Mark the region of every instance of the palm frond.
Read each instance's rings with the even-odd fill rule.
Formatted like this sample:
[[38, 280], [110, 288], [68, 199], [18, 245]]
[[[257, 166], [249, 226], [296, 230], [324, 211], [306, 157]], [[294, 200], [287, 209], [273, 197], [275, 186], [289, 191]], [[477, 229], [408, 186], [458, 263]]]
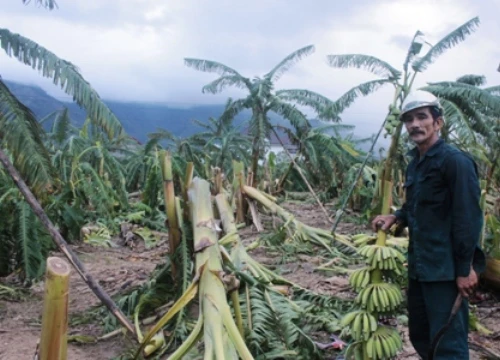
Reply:
[[[50, 10], [53, 10], [54, 8], [58, 8], [58, 6], [55, 0], [36, 0], [35, 3], [44, 7]], [[23, 4], [26, 4], [24, 5], [31, 3], [31, 0], [22, 0]]]
[[441, 82], [421, 88], [422, 90], [427, 91], [439, 98], [454, 104], [453, 108], [460, 111], [460, 117], [464, 119], [466, 123], [475, 131], [484, 136], [488, 136], [488, 127], [484, 121], [485, 114], [489, 112], [500, 112], [500, 98], [474, 86], [470, 85], [450, 82]]
[[240, 99], [233, 101], [231, 100], [226, 103], [226, 106], [223, 113], [221, 114], [220, 118], [221, 118], [223, 122], [227, 123], [228, 121], [231, 122], [234, 117], [246, 108], [249, 108], [251, 100], [250, 96], [247, 98]]
[[489, 92], [472, 85], [450, 82], [441, 82], [437, 83], [433, 83], [420, 89], [422, 90], [430, 92], [438, 97], [458, 103], [463, 103], [461, 104], [469, 103], [471, 108], [475, 108], [476, 110], [486, 114], [491, 113], [500, 113], [500, 97], [493, 95]]
[[329, 133], [330, 130], [333, 130], [336, 136], [340, 136], [340, 132], [343, 131], [352, 130], [356, 127], [354, 125], [340, 124], [326, 124], [328, 125], [324, 125], [318, 126], [313, 129], [313, 133]]
[[381, 79], [377, 80], [374, 80], [363, 83], [354, 87], [345, 93], [335, 101], [333, 107], [327, 110], [335, 114], [340, 114], [348, 108], [357, 98], [361, 96], [365, 96], [369, 95], [385, 85], [393, 82], [387, 79]]
[[221, 76], [233, 75], [238, 77], [243, 78], [238, 72], [230, 67], [218, 62], [214, 61], [201, 59], [191, 58], [184, 58], [184, 64], [187, 66], [203, 72], [211, 72], [219, 74]]
[[462, 83], [474, 86], [482, 86], [486, 84], [486, 78], [484, 75], [480, 75], [468, 74], [457, 78], [456, 82], [461, 83]]
[[0, 79], [0, 139], [3, 146], [9, 149], [12, 154], [14, 161], [14, 165], [21, 173], [23, 177], [36, 193], [47, 186], [52, 184], [55, 172], [50, 163], [50, 158], [42, 139], [43, 129], [37, 121], [30, 109], [17, 100], [4, 83]]
[[381, 76], [387, 79], [397, 79], [401, 76], [401, 72], [393, 67], [388, 63], [373, 56], [360, 54], [344, 54], [340, 55], [327, 55], [327, 62], [330, 66], [338, 68], [352, 68], [364, 69], [376, 75]]
[[233, 121], [236, 114], [240, 112], [244, 108], [240, 105], [245, 103], [244, 101], [239, 104], [238, 100], [234, 101], [232, 98], [228, 98], [226, 102], [225, 107], [223, 112], [215, 122], [215, 123], [223, 128], [229, 128], [233, 126]]
[[293, 52], [286, 57], [269, 72], [264, 76], [274, 82], [278, 80], [281, 76], [300, 60], [306, 56], [312, 54], [315, 50], [314, 45], [308, 45]]
[[420, 52], [423, 44], [419, 42], [415, 41], [424, 34], [419, 30], [417, 30], [413, 38], [408, 50], [403, 67], [404, 71], [407, 72], [408, 66], [409, 64]]
[[166, 140], [174, 141], [177, 139], [175, 135], [171, 132], [167, 130], [163, 129], [159, 129], [155, 132], [151, 133], [148, 134], [149, 139], [154, 140], [159, 140], [157, 141]]
[[[453, 102], [444, 99], [443, 98], [441, 102], [444, 110], [445, 126], [451, 129], [454, 124], [455, 128], [455, 131], [460, 131], [460, 138], [466, 138], [471, 139], [475, 142], [475, 134], [474, 129], [481, 134], [485, 134], [485, 129], [487, 133], [487, 129], [484, 128], [484, 124], [481, 120], [480, 124], [476, 121], [471, 122], [469, 117], [462, 111], [458, 105]], [[463, 134], [466, 130], [467, 134]]]
[[272, 100], [269, 105], [269, 110], [270, 110], [282, 116], [286, 119], [289, 120], [292, 125], [297, 129], [310, 127], [310, 124], [305, 115], [293, 105], [286, 103], [282, 101], [279, 98], [275, 97]]
[[494, 86], [485, 88], [483, 89], [493, 95], [500, 96], [500, 85], [496, 85], [498, 86]]
[[443, 38], [428, 51], [424, 56], [413, 61], [412, 66], [413, 70], [417, 72], [421, 72], [425, 70], [435, 59], [447, 50], [453, 47], [462, 41], [464, 41], [467, 36], [473, 33], [478, 26], [480, 22], [478, 17], [475, 17], [462, 25], [447, 35]]
[[156, 160], [149, 169], [147, 173], [147, 178], [146, 182], [144, 186], [143, 198], [143, 202], [152, 208], [156, 208], [160, 203], [159, 194], [162, 188], [163, 181], [162, 179], [160, 163]]
[[17, 203], [18, 226], [17, 224], [18, 233], [17, 231], [18, 248], [20, 264], [22, 265], [24, 274], [27, 279], [34, 279], [39, 277], [42, 273], [44, 269], [44, 257], [42, 253], [41, 245], [39, 240], [35, 235], [35, 217], [29, 205], [23, 201]]
[[[285, 90], [280, 90], [276, 91], [276, 96], [286, 101], [290, 102], [294, 102], [300, 105], [306, 106], [310, 107], [316, 111], [321, 119], [325, 112], [326, 108], [334, 106], [334, 102], [328, 98], [322, 95], [315, 92], [303, 89], [289, 89]], [[335, 117], [330, 120], [338, 120], [338, 117]]]
[[101, 100], [98, 94], [82, 76], [74, 65], [67, 61], [60, 58], [35, 42], [20, 35], [11, 32], [7, 29], [0, 28], [0, 40], [1, 46], [8, 56], [13, 56], [26, 65], [38, 70], [45, 77], [52, 78], [54, 84], [59, 86], [69, 95], [73, 96], [73, 100], [86, 111], [88, 116], [99, 126], [105, 130], [109, 138], [120, 135], [124, 132], [121, 124], [119, 120]]
[[248, 88], [249, 79], [245, 79], [238, 75], [224, 75], [219, 78], [206, 85], [202, 89], [202, 93], [210, 93], [215, 94], [220, 92], [226, 88], [230, 86], [234, 86], [243, 89]]
[[56, 115], [53, 125], [52, 129], [53, 137], [57, 144], [62, 144], [67, 137], [71, 128], [71, 120], [69, 114], [68, 108], [64, 108], [64, 110]]
[[[0, 278], [9, 275], [14, 269], [14, 261], [12, 253], [16, 247], [14, 237], [10, 232], [10, 228], [5, 220], [0, 226]], [[5, 208], [0, 209], [5, 211]]]

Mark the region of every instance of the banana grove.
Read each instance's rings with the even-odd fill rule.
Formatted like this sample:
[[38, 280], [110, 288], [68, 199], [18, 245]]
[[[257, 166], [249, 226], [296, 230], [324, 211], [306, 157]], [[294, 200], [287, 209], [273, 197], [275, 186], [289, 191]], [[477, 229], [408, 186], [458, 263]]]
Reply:
[[[43, 279], [51, 251], [60, 250], [103, 305], [97, 311], [106, 331], [124, 331], [135, 346], [119, 355], [124, 359], [324, 359], [327, 347], [349, 359], [395, 359], [402, 353], [404, 344], [400, 331], [391, 322], [404, 312], [408, 237], [399, 229], [370, 233], [364, 227], [375, 214], [390, 214], [404, 201], [403, 176], [407, 163], [406, 152], [411, 146], [399, 120], [402, 104], [415, 87], [415, 80], [444, 52], [463, 41], [479, 27], [479, 18], [472, 18], [426, 49], [419, 30], [410, 41], [401, 70], [369, 54], [328, 54], [327, 63], [335, 69], [357, 68], [367, 70], [380, 78], [355, 86], [335, 100], [306, 89], [276, 89], [277, 80], [300, 60], [313, 54], [315, 47], [310, 44], [291, 53], [262, 76], [247, 77], [227, 65], [203, 59], [184, 58], [187, 67], [220, 75], [202, 88], [203, 92], [216, 93], [231, 85], [245, 90], [244, 98], [227, 100], [224, 111], [215, 118], [197, 120], [203, 131], [188, 137], [178, 137], [167, 129], [158, 129], [143, 145], [126, 133], [121, 123], [75, 66], [30, 39], [0, 28], [0, 47], [12, 58], [40, 70], [85, 110], [87, 118], [78, 128], [67, 109], [56, 111], [39, 120], [11, 91], [0, 77], [0, 212], [4, 214], [0, 226], [0, 278], [17, 279], [18, 286], [27, 287]], [[485, 220], [481, 243], [488, 255], [487, 270], [481, 280], [488, 289], [500, 291], [500, 86], [487, 86], [484, 75], [466, 74], [456, 79], [432, 82], [420, 88], [440, 98], [446, 122], [441, 135], [445, 141], [469, 152], [477, 162], [482, 180], [482, 206]], [[83, 242], [98, 247], [112, 246], [112, 240], [128, 223], [136, 226], [135, 232], [147, 243], [153, 230], [168, 233], [168, 252], [144, 284], [110, 297], [72, 251], [72, 246]], [[340, 117], [356, 100], [388, 85], [395, 91], [380, 108], [388, 110], [376, 137], [356, 138], [354, 126], [342, 124]], [[303, 256], [322, 260], [312, 271], [329, 275], [340, 274], [348, 279], [348, 297], [315, 291], [283, 275], [278, 264]], [[299, 218], [304, 206], [314, 206], [324, 226], [311, 225]], [[270, 136], [292, 143], [296, 151], [270, 152]], [[375, 159], [372, 152], [381, 132], [390, 137], [390, 148]], [[245, 110], [250, 110], [246, 133], [235, 125], [235, 116]], [[261, 264], [254, 255], [258, 251], [274, 254], [274, 265]], [[165, 306], [167, 311], [151, 325], [142, 321]], [[0, 298], [12, 296], [16, 290], [0, 282]], [[487, 331], [471, 313], [471, 331]], [[324, 333], [335, 337], [334, 345], [324, 345]], [[277, 114], [285, 123], [273, 124], [269, 114]], [[56, 7], [54, 1], [37, 1], [49, 9]], [[258, 234], [249, 244], [244, 231]], [[312, 126], [312, 117], [322, 120], [322, 126]], [[315, 115], [308, 116], [298, 106], [305, 107]]]

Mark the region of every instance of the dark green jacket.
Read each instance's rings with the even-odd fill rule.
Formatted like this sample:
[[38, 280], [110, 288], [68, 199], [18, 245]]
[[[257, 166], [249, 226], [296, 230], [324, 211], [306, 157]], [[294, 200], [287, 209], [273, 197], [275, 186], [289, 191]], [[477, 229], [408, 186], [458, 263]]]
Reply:
[[406, 195], [406, 202], [394, 215], [408, 227], [410, 240], [408, 251], [408, 269], [410, 278], [422, 281], [443, 281], [454, 280], [460, 276], [465, 276], [469, 274], [472, 260], [474, 259], [474, 269], [479, 273], [484, 271], [485, 257], [479, 246], [479, 240], [483, 222], [483, 215], [480, 205], [480, 186], [475, 162], [465, 153], [439, 139], [420, 160], [418, 151], [415, 147], [408, 154], [413, 157], [407, 168], [405, 185]]

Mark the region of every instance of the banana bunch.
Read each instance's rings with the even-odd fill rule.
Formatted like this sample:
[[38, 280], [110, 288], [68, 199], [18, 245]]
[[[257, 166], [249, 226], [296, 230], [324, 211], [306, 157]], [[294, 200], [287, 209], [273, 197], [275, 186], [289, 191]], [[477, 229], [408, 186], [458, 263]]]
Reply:
[[366, 258], [367, 264], [371, 266], [372, 269], [389, 270], [393, 270], [399, 275], [401, 275], [401, 270], [402, 264], [406, 261], [405, 256], [401, 252], [396, 249], [392, 247], [375, 245], [367, 245], [359, 249], [358, 253]]
[[351, 236], [351, 240], [354, 245], [358, 247], [361, 247], [376, 240], [378, 236], [362, 233]]
[[384, 130], [385, 128], [386, 132], [385, 138], [387, 135], [391, 135], [393, 134], [395, 129], [399, 124], [399, 116], [401, 112], [397, 107], [391, 104], [389, 107], [389, 113], [385, 120]]
[[404, 248], [408, 248], [409, 242], [409, 238], [407, 237], [399, 237], [391, 236], [389, 235], [386, 240], [386, 245], [388, 246]]
[[400, 289], [397, 285], [390, 283], [371, 283], [361, 290], [355, 299], [355, 302], [360, 305], [369, 312], [375, 312], [381, 313], [393, 311], [402, 303], [403, 299]]
[[355, 270], [352, 272], [349, 278], [349, 282], [355, 291], [358, 291], [365, 287], [369, 284], [371, 277], [371, 272], [369, 267], [364, 267]]
[[[358, 294], [354, 301], [360, 308], [347, 314], [341, 319], [340, 326], [348, 328], [350, 336], [356, 341], [349, 346], [345, 357], [358, 360], [375, 359], [386, 359], [395, 358], [398, 352], [402, 347], [402, 341], [397, 331], [378, 323], [378, 317], [392, 314], [401, 304], [404, 298], [398, 285], [390, 280], [386, 283], [383, 277], [391, 277], [389, 273], [400, 275], [404, 272], [404, 264], [406, 260], [404, 253], [408, 245], [408, 239], [404, 237], [394, 237], [389, 231], [385, 240], [385, 246], [377, 245], [377, 234], [360, 234], [351, 236], [351, 243], [358, 248], [357, 253], [365, 259], [366, 266], [356, 269], [350, 274], [349, 281], [350, 285]], [[397, 115], [398, 110], [394, 109], [393, 116]]]
[[349, 326], [352, 337], [357, 341], [364, 340], [366, 341], [370, 339], [372, 334], [377, 330], [378, 324], [375, 316], [364, 310], [358, 310], [348, 313], [341, 321], [341, 326], [345, 327]]
[[345, 354], [345, 359], [366, 360], [366, 359], [373, 360], [389, 359], [395, 358], [398, 352], [402, 347], [402, 341], [397, 331], [386, 326], [379, 326], [375, 332], [373, 332], [368, 341], [364, 342], [359, 341], [352, 344]]
[[368, 358], [373, 360], [382, 359], [388, 359], [392, 358], [396, 356], [398, 351], [402, 348], [402, 341], [397, 331], [397, 330], [391, 328], [386, 326], [379, 326], [377, 330], [371, 336], [366, 343], [366, 347]]

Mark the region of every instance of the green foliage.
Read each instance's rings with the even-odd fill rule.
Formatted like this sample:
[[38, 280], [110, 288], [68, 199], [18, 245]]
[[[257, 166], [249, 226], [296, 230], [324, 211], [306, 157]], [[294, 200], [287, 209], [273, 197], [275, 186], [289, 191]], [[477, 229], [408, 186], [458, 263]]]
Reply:
[[376, 75], [393, 80], [400, 78], [401, 72], [393, 67], [388, 63], [373, 56], [360, 54], [346, 54], [342, 55], [329, 55], [327, 58], [328, 64], [333, 67], [342, 68], [348, 68], [352, 67], [360, 69], [364, 69]]
[[421, 72], [427, 69], [428, 66], [439, 56], [447, 50], [450, 49], [459, 43], [465, 40], [467, 36], [473, 33], [478, 26], [480, 22], [478, 17], [475, 17], [462, 25], [447, 35], [432, 47], [425, 55], [420, 58], [418, 58], [413, 62], [412, 67], [416, 72]]
[[30, 110], [17, 100], [2, 81], [0, 79], [0, 144], [3, 149], [8, 149], [12, 156], [13, 164], [19, 171], [27, 183], [32, 187], [34, 192], [39, 195], [52, 185], [55, 172], [50, 163], [49, 155], [43, 144], [41, 136], [42, 130], [40, 125], [35, 118]]
[[0, 276], [5, 276], [14, 271], [19, 270], [19, 275], [25, 282], [29, 283], [33, 280], [37, 280], [43, 275], [45, 268], [45, 261], [52, 244], [49, 235], [29, 206], [21, 197], [17, 189], [11, 189], [14, 191], [7, 191], [0, 202], [0, 211], [4, 214], [8, 214], [0, 224]]
[[[22, 36], [11, 32], [7, 29], [0, 28], [0, 45], [7, 55], [16, 58], [21, 62], [39, 71], [42, 76], [52, 79], [54, 84], [60, 86], [67, 94], [72, 96], [76, 103], [87, 111], [87, 116], [98, 125], [103, 128], [110, 139], [123, 134], [123, 129], [121, 124], [116, 117], [101, 100], [98, 94], [82, 76], [74, 65], [69, 62], [58, 57], [53, 53], [33, 41]], [[47, 4], [55, 3], [52, 1], [48, 1]]]

